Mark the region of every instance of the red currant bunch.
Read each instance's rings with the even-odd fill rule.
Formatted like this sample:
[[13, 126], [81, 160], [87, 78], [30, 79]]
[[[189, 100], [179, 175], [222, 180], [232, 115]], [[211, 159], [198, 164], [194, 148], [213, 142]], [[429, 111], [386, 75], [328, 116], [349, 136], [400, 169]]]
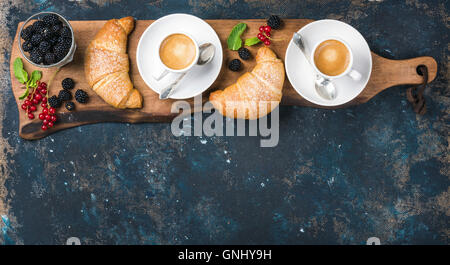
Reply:
[[49, 108], [46, 106], [39, 115], [39, 119], [42, 120], [42, 124], [41, 129], [45, 131], [53, 126], [57, 119], [56, 114], [55, 115], [56, 111], [55, 108], [51, 107]]
[[43, 82], [38, 85], [37, 91], [38, 89], [42, 95], [45, 95], [43, 99], [41, 104], [42, 108], [42, 112], [38, 115], [39, 119], [42, 120], [42, 124], [41, 129], [45, 131], [53, 126], [57, 119], [56, 114], [56, 109], [52, 107], [49, 106], [48, 101], [48, 95], [47, 84]]
[[37, 105], [42, 102], [47, 102], [46, 94], [47, 92], [47, 87], [46, 83], [42, 82], [38, 82], [38, 87], [34, 88], [31, 94], [29, 94], [24, 102], [21, 106], [22, 109], [25, 110], [30, 120], [35, 118], [33, 117], [35, 117], [33, 113], [37, 110]]
[[49, 128], [53, 127], [53, 126], [57, 119], [56, 114], [56, 109], [49, 106], [48, 101], [48, 95], [47, 84], [44, 82], [38, 82], [37, 87], [33, 89], [32, 93], [27, 96], [27, 98], [21, 106], [21, 108], [27, 112], [29, 119], [34, 119], [34, 115], [33, 112], [37, 111], [37, 106], [40, 102], [42, 108], [42, 112], [38, 116], [41, 121], [42, 119], [42, 124], [41, 129], [45, 131]]
[[270, 33], [272, 29], [270, 26], [266, 25], [263, 25], [259, 27], [259, 32], [257, 36], [257, 38], [267, 46], [271, 44], [271, 33]]

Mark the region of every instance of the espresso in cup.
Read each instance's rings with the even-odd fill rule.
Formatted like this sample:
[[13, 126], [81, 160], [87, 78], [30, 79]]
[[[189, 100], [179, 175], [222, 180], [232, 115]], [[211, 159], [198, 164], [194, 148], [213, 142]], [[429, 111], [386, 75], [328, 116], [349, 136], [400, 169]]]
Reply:
[[329, 39], [320, 43], [317, 47], [314, 52], [314, 61], [315, 65], [319, 71], [326, 75], [331, 76], [338, 76], [344, 73], [348, 68], [351, 63], [351, 53], [345, 44], [338, 40], [333, 39]]
[[181, 33], [176, 33], [166, 37], [162, 42], [160, 46], [159, 53], [160, 58], [163, 64], [169, 68], [173, 70], [182, 70], [190, 66], [196, 58], [197, 54], [197, 50], [196, 45], [192, 39], [186, 35]]

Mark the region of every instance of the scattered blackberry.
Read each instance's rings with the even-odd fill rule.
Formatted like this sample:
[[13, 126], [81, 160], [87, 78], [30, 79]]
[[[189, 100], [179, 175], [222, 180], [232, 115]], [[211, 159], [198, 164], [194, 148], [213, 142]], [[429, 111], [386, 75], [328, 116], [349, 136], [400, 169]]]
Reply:
[[47, 40], [47, 39], [51, 38], [51, 37], [53, 33], [49, 27], [43, 27], [40, 32], [41, 36], [42, 34], [43, 39]]
[[31, 37], [31, 43], [36, 46], [36, 45], [40, 45], [39, 44], [43, 39], [42, 35], [37, 33], [35, 34]]
[[70, 28], [66, 26], [63, 26], [60, 32], [61, 37], [67, 38], [71, 38], [72, 36], [72, 34]]
[[37, 21], [32, 24], [32, 28], [34, 32], [40, 32], [45, 25], [44, 22], [43, 22], [39, 20]]
[[61, 100], [56, 96], [54, 95], [48, 99], [48, 102], [51, 107], [56, 108], [60, 107], [61, 105]]
[[49, 26], [61, 23], [61, 21], [60, 21], [58, 16], [54, 14], [49, 14], [47, 15], [46, 15], [42, 17], [42, 21], [47, 25]]
[[250, 59], [251, 58], [251, 54], [249, 50], [246, 48], [240, 48], [238, 51], [238, 53], [241, 59], [246, 60]]
[[56, 58], [55, 54], [50, 52], [50, 53], [45, 54], [44, 59], [45, 64], [49, 65], [52, 64], [56, 63]]
[[30, 60], [35, 63], [37, 64], [41, 64], [42, 63], [44, 59], [42, 54], [41, 52], [36, 50], [35, 48], [31, 53], [30, 56]]
[[31, 26], [27, 26], [29, 27], [24, 28], [21, 33], [21, 38], [28, 41], [29, 40], [30, 40], [33, 34], [33, 27]]
[[72, 95], [71, 94], [68, 90], [63, 89], [59, 91], [58, 98], [62, 101], [67, 101], [71, 99], [72, 99]]
[[232, 71], [239, 71], [241, 67], [241, 61], [239, 59], [235, 59], [231, 61], [230, 61], [228, 65], [229, 69]]
[[62, 85], [63, 89], [69, 90], [73, 89], [75, 84], [73, 80], [70, 78], [66, 78], [62, 81]]
[[49, 43], [46, 41], [42, 41], [39, 45], [39, 47], [38, 45], [40, 51], [44, 54], [48, 52], [49, 51], [51, 47]]
[[52, 26], [51, 25], [51, 29], [50, 27], [52, 34], [56, 35], [59, 35], [60, 32], [62, 28], [63, 27], [59, 24], [57, 24]]
[[28, 52], [32, 51], [33, 47], [32, 43], [29, 41], [25, 41], [22, 45], [22, 47], [23, 51]]
[[75, 104], [72, 102], [67, 102], [65, 105], [66, 109], [70, 111], [74, 110], [75, 108]]
[[267, 21], [267, 24], [273, 29], [279, 29], [281, 27], [282, 23], [281, 19], [277, 16], [275, 15], [271, 15]]
[[80, 89], [78, 89], [75, 94], [75, 99], [80, 103], [85, 103], [87, 102], [89, 98], [88, 94], [84, 91]]

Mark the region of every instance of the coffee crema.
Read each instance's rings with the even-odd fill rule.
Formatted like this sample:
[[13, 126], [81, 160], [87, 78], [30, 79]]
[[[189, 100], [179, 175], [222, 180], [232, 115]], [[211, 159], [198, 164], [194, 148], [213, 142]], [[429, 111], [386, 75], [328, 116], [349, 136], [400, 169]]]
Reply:
[[191, 38], [185, 35], [180, 33], [176, 33], [168, 36], [162, 42], [160, 47], [159, 54], [162, 62], [169, 68], [175, 70], [181, 70], [186, 68], [191, 65], [193, 61], [196, 57], [196, 49], [195, 44]]
[[314, 52], [314, 62], [319, 71], [326, 75], [331, 76], [337, 76], [345, 72], [350, 64], [351, 56], [349, 51], [345, 44], [337, 40], [326, 40], [319, 44]]

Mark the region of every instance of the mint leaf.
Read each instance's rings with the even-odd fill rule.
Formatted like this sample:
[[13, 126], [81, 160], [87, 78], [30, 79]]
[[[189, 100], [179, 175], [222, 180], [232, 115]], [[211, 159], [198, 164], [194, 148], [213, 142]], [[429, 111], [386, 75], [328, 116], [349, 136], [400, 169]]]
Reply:
[[17, 72], [15, 71], [19, 72], [22, 68], [23, 70], [23, 63], [21, 59], [22, 58], [17, 57], [14, 62], [13, 65], [14, 71]]
[[246, 39], [245, 42], [245, 46], [251, 46], [257, 44], [261, 42], [257, 37], [253, 37], [253, 38]]
[[240, 37], [245, 30], [247, 26], [248, 25], [244, 23], [240, 23], [233, 27], [233, 28], [227, 40], [227, 44], [229, 49], [232, 50], [238, 50], [242, 45], [242, 40]]
[[37, 81], [39, 81], [40, 80], [42, 76], [42, 72], [37, 70], [34, 70], [31, 75], [31, 78], [29, 84], [30, 87], [35, 88], [37, 85]]
[[34, 70], [31, 75], [31, 77], [26, 83], [26, 89], [24, 93], [18, 98], [21, 100], [22, 100], [28, 96], [29, 92], [29, 88], [36, 88], [37, 86], [37, 82], [41, 79], [42, 75], [42, 72], [37, 70]]
[[23, 69], [23, 63], [21, 59], [22, 58], [16, 58], [13, 64], [14, 75], [20, 83], [25, 84], [28, 80], [28, 76], [27, 72]]

